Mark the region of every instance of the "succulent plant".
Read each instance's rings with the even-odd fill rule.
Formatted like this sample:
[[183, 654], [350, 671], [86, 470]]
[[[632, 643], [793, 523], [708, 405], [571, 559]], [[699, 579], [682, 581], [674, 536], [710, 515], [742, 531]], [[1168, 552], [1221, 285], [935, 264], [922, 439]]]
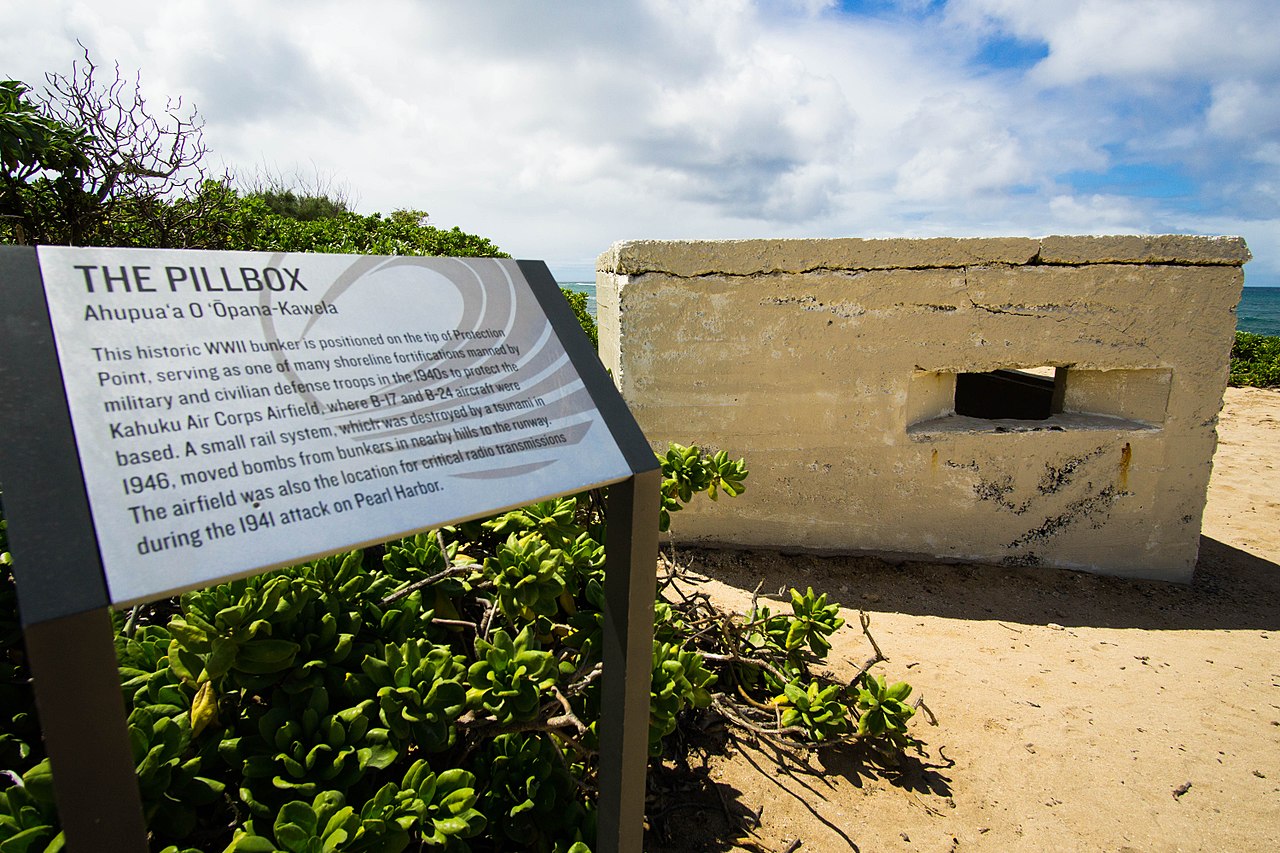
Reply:
[[240, 798], [258, 817], [271, 813], [272, 807], [294, 798], [312, 798], [326, 789], [345, 791], [370, 772], [388, 767], [399, 755], [386, 728], [375, 728], [376, 710], [372, 699], [330, 714], [328, 693], [319, 687], [301, 695], [276, 690], [270, 707], [253, 706], [248, 712], [248, 720], [254, 724], [252, 733], [224, 739], [218, 749], [224, 760], [244, 778]]
[[905, 682], [898, 682], [887, 686], [883, 676], [868, 673], [863, 676], [862, 685], [857, 697], [857, 707], [860, 715], [856, 732], [861, 736], [883, 738], [896, 748], [903, 749], [910, 745], [911, 740], [906, 733], [907, 721], [915, 714], [915, 709], [905, 701], [912, 691], [911, 685]]
[[498, 604], [501, 611], [512, 626], [534, 621], [539, 617], [554, 617], [558, 613], [560, 596], [565, 590], [563, 553], [535, 533], [513, 534], [497, 550], [496, 556], [485, 560], [485, 571], [493, 579], [497, 589]]
[[650, 755], [660, 754], [662, 738], [674, 731], [676, 726], [676, 714], [688, 708], [706, 708], [712, 700], [708, 689], [716, 680], [716, 676], [704, 668], [702, 656], [695, 652], [681, 650], [677, 644], [654, 642], [650, 708], [649, 741]]
[[491, 741], [482, 769], [484, 792], [481, 802], [484, 812], [491, 816], [509, 842], [517, 843], [522, 850], [551, 851], [553, 839], [567, 837], [582, 829], [589, 813], [579, 798], [575, 784], [567, 769], [568, 763], [552, 736], [541, 732], [502, 734]]
[[413, 744], [429, 752], [441, 751], [452, 745], [457, 738], [454, 723], [466, 707], [467, 691], [461, 680], [468, 673], [464, 656], [453, 654], [448, 647], [433, 645], [425, 640], [410, 640], [401, 645], [387, 644], [382, 657], [366, 656], [361, 667], [376, 693], [379, 719], [396, 741], [405, 746]]
[[477, 660], [469, 667], [467, 676], [470, 687], [467, 693], [467, 707], [490, 714], [501, 725], [535, 719], [544, 691], [556, 682], [558, 671], [554, 657], [550, 653], [539, 650], [527, 626], [513, 640], [505, 630], [499, 629], [494, 632], [492, 643], [478, 638], [475, 643]]
[[841, 686], [836, 684], [824, 686], [815, 681], [811, 681], [805, 686], [794, 682], [787, 684], [783, 696], [776, 701], [783, 707], [779, 721], [783, 727], [797, 726], [805, 730], [810, 741], [821, 742], [849, 731], [848, 709], [843, 700]]

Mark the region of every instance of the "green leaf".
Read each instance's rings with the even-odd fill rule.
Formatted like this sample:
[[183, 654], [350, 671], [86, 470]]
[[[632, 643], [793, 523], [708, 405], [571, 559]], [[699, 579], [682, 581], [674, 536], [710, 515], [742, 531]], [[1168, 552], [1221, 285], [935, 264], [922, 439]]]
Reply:
[[54, 828], [50, 826], [40, 826], [26, 829], [0, 841], [0, 853], [39, 853], [37, 846], [43, 844], [46, 838], [53, 834]]
[[192, 652], [205, 653], [209, 652], [209, 643], [208, 636], [205, 631], [191, 625], [180, 619], [172, 619], [167, 627], [176, 642], [181, 646]]
[[232, 843], [223, 853], [278, 853], [277, 848], [270, 840], [259, 835], [246, 833], [236, 836]]
[[360, 762], [362, 766], [380, 770], [388, 767], [395, 761], [399, 754], [398, 750], [389, 745], [384, 744], [359, 750]]
[[892, 700], [900, 702], [906, 699], [912, 691], [911, 685], [906, 682], [899, 682], [894, 684], [885, 691], [885, 700]]
[[47, 758], [22, 774], [23, 784], [27, 793], [38, 802], [48, 805], [54, 804], [54, 795], [51, 764]]
[[198, 681], [198, 675], [204, 671], [205, 667], [200, 657], [195, 653], [184, 647], [175, 639], [170, 642], [168, 653], [168, 663], [171, 670], [183, 681], [194, 684]]
[[349, 837], [349, 833], [344, 828], [337, 828], [325, 834], [322, 848], [322, 853], [333, 853], [342, 847]]
[[296, 823], [283, 823], [278, 820], [274, 828], [274, 832], [277, 843], [292, 853], [302, 853], [307, 842], [316, 836]]
[[226, 638], [218, 637], [211, 641], [211, 652], [204, 662], [204, 673], [208, 679], [219, 679], [229, 671], [236, 657], [239, 646], [235, 641]]
[[451, 817], [449, 818], [437, 818], [433, 819], [433, 823], [436, 829], [441, 833], [445, 835], [460, 835], [466, 833], [469, 829], [471, 825], [469, 821], [461, 817]]
[[241, 645], [237, 657], [237, 667], [243, 668], [243, 664], [247, 661], [255, 664], [272, 664], [283, 665], [292, 660], [300, 648], [299, 643], [278, 639], [260, 639]]

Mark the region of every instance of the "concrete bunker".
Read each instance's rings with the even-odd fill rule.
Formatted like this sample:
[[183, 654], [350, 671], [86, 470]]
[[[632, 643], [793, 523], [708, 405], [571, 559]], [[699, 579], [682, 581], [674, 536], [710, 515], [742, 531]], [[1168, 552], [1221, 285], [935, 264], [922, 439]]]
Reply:
[[1141, 236], [899, 240], [641, 241], [615, 244], [598, 263], [597, 292], [602, 357], [652, 442], [688, 441], [746, 456], [752, 473], [743, 498], [681, 513], [677, 529], [682, 541], [818, 552], [875, 553], [1081, 569], [1106, 573], [1187, 581], [1195, 565], [1204, 503], [1247, 249], [1239, 238]]

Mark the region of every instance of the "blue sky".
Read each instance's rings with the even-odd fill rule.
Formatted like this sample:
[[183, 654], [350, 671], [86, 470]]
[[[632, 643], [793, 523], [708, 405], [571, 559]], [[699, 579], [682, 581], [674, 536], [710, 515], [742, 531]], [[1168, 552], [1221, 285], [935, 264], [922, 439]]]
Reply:
[[97, 62], [140, 72], [152, 103], [178, 95], [202, 109], [215, 166], [248, 178], [263, 170], [346, 187], [361, 211], [424, 208], [436, 223], [486, 235], [515, 256], [546, 259], [561, 280], [592, 278], [593, 259], [616, 239], [683, 238], [1191, 233], [1244, 235], [1256, 257], [1245, 269], [1249, 285], [1280, 286], [1280, 19], [1275, 0], [739, 0], [524, 3], [297, 0], [195, 0], [164, 5], [131, 0], [0, 0], [0, 74], [38, 85], [45, 71], [69, 71], [83, 41]]

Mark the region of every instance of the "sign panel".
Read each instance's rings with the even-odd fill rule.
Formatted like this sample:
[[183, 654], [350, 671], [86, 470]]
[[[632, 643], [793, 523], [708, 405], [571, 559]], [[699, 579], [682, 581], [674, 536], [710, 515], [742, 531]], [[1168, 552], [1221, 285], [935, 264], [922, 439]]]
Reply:
[[38, 256], [75, 436], [112, 603], [121, 606], [537, 500], [627, 479], [633, 472], [514, 260], [39, 247]]

